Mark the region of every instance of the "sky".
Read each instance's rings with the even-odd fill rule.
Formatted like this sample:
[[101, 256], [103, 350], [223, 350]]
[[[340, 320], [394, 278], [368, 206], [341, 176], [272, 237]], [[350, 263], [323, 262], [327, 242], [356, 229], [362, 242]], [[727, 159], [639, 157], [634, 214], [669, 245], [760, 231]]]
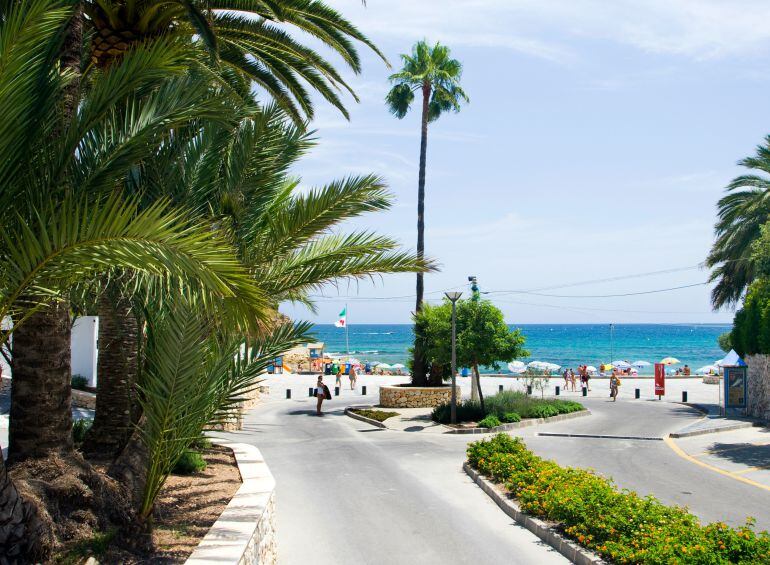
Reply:
[[[367, 0], [328, 0], [376, 43], [393, 65], [391, 69], [363, 46], [363, 73], [344, 73], [361, 101], [347, 100], [351, 121], [318, 100], [314, 127], [319, 145], [294, 168], [304, 187], [319, 186], [347, 175], [373, 173], [384, 176], [395, 198], [392, 209], [343, 224], [342, 230], [369, 229], [395, 237], [411, 250], [416, 246], [416, 204], [419, 146], [419, 106], [401, 121], [391, 115], [384, 104], [389, 77], [416, 40], [442, 41], [463, 64], [462, 84], [471, 101], [457, 114], [444, 115], [429, 127], [426, 192], [426, 253], [441, 265], [440, 272], [425, 275], [426, 298], [436, 302], [447, 288], [467, 291], [467, 277], [473, 274], [510, 323], [721, 323], [733, 320], [731, 310], [711, 311], [707, 271], [700, 267], [712, 244], [717, 202], [730, 179], [743, 172], [737, 161], [751, 154], [770, 129], [769, 79], [770, 55], [770, 4], [762, 1], [664, 0]], [[408, 323], [414, 306], [415, 276], [403, 274], [331, 286], [316, 295], [316, 313], [297, 305], [283, 305], [281, 310], [295, 318], [330, 324], [347, 302], [349, 323]]]

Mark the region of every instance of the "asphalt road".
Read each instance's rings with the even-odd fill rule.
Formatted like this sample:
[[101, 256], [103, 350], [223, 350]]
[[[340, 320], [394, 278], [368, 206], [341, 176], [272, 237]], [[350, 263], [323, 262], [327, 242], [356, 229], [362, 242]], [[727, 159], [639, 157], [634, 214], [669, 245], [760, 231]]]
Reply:
[[[543, 436], [538, 433], [558, 433], [661, 437], [677, 430], [702, 416], [698, 412], [683, 405], [668, 402], [623, 400], [613, 403], [608, 399], [589, 398], [580, 400], [592, 411], [592, 416], [522, 430], [527, 445], [540, 455], [557, 460], [560, 464], [581, 467], [590, 467], [611, 478], [622, 488], [634, 490], [643, 495], [652, 494], [665, 503], [686, 506], [704, 522], [724, 521], [732, 525], [742, 525], [748, 515], [757, 519], [757, 528], [770, 530], [770, 492], [735, 480], [698, 466], [679, 456], [662, 441]], [[712, 434], [715, 441], [720, 434]]]
[[[515, 524], [461, 470], [467, 438], [375, 429], [342, 415], [343, 397], [331, 403], [332, 409], [323, 417], [315, 417], [308, 400], [270, 401], [250, 413], [241, 432], [225, 434], [231, 440], [255, 443], [264, 455], [277, 481], [276, 499], [279, 561], [286, 564], [462, 564], [466, 563], [535, 564], [568, 563], [565, 559], [529, 532]], [[347, 398], [360, 402], [362, 396]]]
[[[277, 521], [280, 562], [289, 564], [360, 563], [382, 564], [421, 563], [553, 563], [565, 561], [527, 531], [517, 526], [479, 490], [461, 470], [467, 443], [480, 437], [376, 429], [342, 415], [342, 408], [349, 403], [376, 403], [375, 396], [362, 397], [347, 391], [328, 404], [329, 412], [322, 419], [314, 415], [311, 403], [304, 399], [286, 401], [275, 397], [246, 416], [244, 431], [227, 434], [228, 439], [255, 444], [260, 448], [277, 480]], [[535, 452], [565, 465], [593, 468], [622, 487], [657, 496], [664, 503], [686, 505], [705, 522], [722, 521], [739, 526], [748, 515], [756, 518], [759, 529], [770, 529], [770, 492], [709, 471], [679, 456], [662, 440], [546, 436], [541, 433], [652, 437], [660, 438], [700, 418], [696, 410], [676, 403], [625, 399], [614, 403], [598, 394], [581, 400], [592, 412], [591, 416], [518, 430]]]

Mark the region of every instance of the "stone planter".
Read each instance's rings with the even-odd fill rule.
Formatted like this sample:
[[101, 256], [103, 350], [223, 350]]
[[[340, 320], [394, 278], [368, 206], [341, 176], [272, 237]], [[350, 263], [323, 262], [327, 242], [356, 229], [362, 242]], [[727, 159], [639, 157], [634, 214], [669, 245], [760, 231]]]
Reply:
[[[434, 407], [451, 401], [451, 386], [429, 387], [415, 387], [407, 385], [397, 385], [393, 386], [380, 386], [380, 406], [390, 408], [403, 408]], [[461, 391], [459, 386], [455, 386], [457, 401], [459, 402], [461, 398]]]

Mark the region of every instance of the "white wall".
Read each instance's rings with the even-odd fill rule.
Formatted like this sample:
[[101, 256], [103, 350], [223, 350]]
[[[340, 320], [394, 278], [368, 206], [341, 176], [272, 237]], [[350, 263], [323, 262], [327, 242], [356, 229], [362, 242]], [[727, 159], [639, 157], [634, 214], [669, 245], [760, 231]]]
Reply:
[[78, 374], [82, 375], [87, 378], [89, 382], [89, 386], [96, 386], [97, 372], [97, 358], [98, 316], [82, 316], [77, 319], [74, 324], [72, 330], [71, 353], [71, 370], [73, 375]]

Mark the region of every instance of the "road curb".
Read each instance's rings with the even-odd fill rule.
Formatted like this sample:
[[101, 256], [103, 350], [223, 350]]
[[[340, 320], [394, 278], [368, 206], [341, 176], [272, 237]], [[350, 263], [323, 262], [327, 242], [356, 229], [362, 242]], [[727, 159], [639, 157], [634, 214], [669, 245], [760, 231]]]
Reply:
[[349, 417], [369, 424], [382, 429], [387, 429], [387, 427], [384, 423], [352, 412], [353, 409], [361, 409], [361, 407], [346, 407], [344, 411], [345, 415]]
[[669, 434], [669, 437], [674, 438], [684, 438], [710, 434], [737, 430], [756, 426], [755, 422], [737, 422], [737, 423], [725, 426], [714, 428], [708, 428], [700, 430], [695, 430], [687, 432], [674, 432]]
[[463, 464], [463, 469], [469, 476], [506, 514], [538, 537], [576, 565], [603, 565], [607, 563], [602, 558], [565, 537], [553, 526], [539, 519], [522, 512], [518, 504], [507, 496], [499, 487], [479, 474], [466, 460]]
[[514, 423], [504, 424], [491, 428], [468, 428], [464, 429], [450, 428], [444, 433], [451, 434], [474, 434], [495, 433], [528, 427], [536, 425], [572, 419], [591, 415], [590, 410], [585, 409], [580, 411], [544, 418], [539, 418], [527, 419]]
[[563, 437], [580, 438], [603, 439], [637, 440], [648, 441], [663, 441], [664, 437], [642, 436], [614, 435], [604, 434], [582, 434], [562, 433], [542, 432], [538, 432], [537, 436], [550, 437]]

